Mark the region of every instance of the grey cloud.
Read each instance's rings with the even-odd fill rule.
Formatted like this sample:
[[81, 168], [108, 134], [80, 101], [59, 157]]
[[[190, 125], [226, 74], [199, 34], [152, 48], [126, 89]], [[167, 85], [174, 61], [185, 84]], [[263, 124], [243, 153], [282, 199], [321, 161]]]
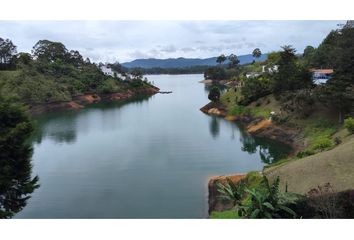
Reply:
[[189, 47], [185, 47], [180, 49], [182, 52], [188, 53], [186, 52], [193, 52], [197, 50], [194, 48]]
[[79, 50], [84, 57], [88, 57], [95, 61], [109, 61], [116, 59], [127, 61], [137, 58], [144, 58], [157, 57], [161, 58], [178, 57], [207, 57], [216, 56], [222, 53], [227, 54], [234, 53], [239, 54], [248, 54], [258, 46], [264, 52], [279, 50], [281, 45], [291, 44], [300, 52], [308, 45], [318, 46], [324, 37], [342, 21], [0, 21], [0, 36], [12, 39], [18, 47], [18, 51], [29, 52], [35, 43], [41, 39], [63, 42], [68, 49]]
[[160, 49], [161, 52], [165, 52], [169, 53], [176, 52], [177, 50], [177, 48], [173, 45], [170, 45], [166, 46], [162, 46]]

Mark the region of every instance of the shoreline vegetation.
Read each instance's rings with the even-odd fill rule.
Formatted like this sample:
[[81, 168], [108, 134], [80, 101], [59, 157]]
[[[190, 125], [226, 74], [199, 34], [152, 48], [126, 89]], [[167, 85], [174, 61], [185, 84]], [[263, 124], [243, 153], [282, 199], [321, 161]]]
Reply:
[[[239, 67], [237, 60], [227, 69], [214, 67], [207, 70], [204, 75], [206, 80], [200, 82], [211, 85], [209, 96], [210, 102], [200, 109], [203, 113], [224, 118], [225, 120], [241, 122], [249, 134], [274, 140], [291, 146], [293, 150], [288, 157], [266, 166], [259, 172], [252, 172], [211, 178], [208, 183], [209, 195], [209, 218], [354, 218], [354, 138], [353, 134], [354, 122], [352, 117], [354, 113], [354, 74], [351, 60], [354, 55], [354, 24], [349, 20], [346, 25], [329, 33], [317, 49], [308, 45], [303, 55], [298, 55], [291, 46], [284, 46], [282, 51], [269, 53], [266, 61]], [[327, 68], [335, 74], [316, 84], [310, 69]], [[219, 85], [227, 86], [226, 92], [218, 90]], [[218, 60], [221, 64], [228, 57], [221, 55]], [[255, 58], [260, 54], [260, 50], [256, 48], [253, 53]], [[279, 196], [294, 194], [284, 199]]]
[[[68, 50], [61, 42], [54, 42], [47, 40], [40, 40], [34, 46], [31, 53], [17, 52], [17, 46], [13, 44], [11, 40], [0, 38], [2, 49], [3, 47], [0, 66], [0, 94], [5, 97], [21, 103], [28, 107], [27, 112], [31, 114], [39, 114], [48, 111], [55, 111], [69, 109], [79, 109], [90, 103], [101, 101], [113, 101], [126, 99], [138, 95], [154, 95], [160, 90], [145, 79], [140, 71], [125, 72], [119, 63], [107, 64], [106, 65], [93, 63], [88, 58], [84, 59], [78, 51], [74, 50]], [[107, 70], [107, 65], [111, 70], [105, 73], [102, 69]]]

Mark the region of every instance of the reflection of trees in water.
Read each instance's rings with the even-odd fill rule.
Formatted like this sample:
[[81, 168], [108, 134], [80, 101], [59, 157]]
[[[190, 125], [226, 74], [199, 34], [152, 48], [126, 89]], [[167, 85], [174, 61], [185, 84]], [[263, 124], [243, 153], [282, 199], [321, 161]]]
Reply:
[[286, 154], [290, 151], [290, 147], [287, 146], [283, 144], [273, 142], [273, 141], [267, 139], [254, 137], [245, 132], [241, 130], [240, 133], [240, 140], [243, 145], [240, 150], [253, 154], [258, 151], [261, 159], [264, 163], [268, 164], [273, 163], [277, 161], [286, 156]]
[[[35, 130], [32, 135], [31, 140], [39, 144], [41, 143], [43, 138], [48, 137], [58, 143], [75, 143], [77, 137], [77, 133], [78, 129], [77, 122], [78, 117], [91, 109], [96, 109], [102, 112], [110, 111], [113, 109], [120, 108], [128, 104], [136, 104], [141, 105], [151, 97], [149, 96], [138, 96], [122, 101], [112, 101], [102, 102], [95, 104], [90, 105], [86, 108], [79, 111], [72, 111], [60, 112], [44, 114], [41, 116], [37, 117]], [[82, 129], [85, 125], [83, 119], [81, 119], [80, 126]]]
[[219, 136], [220, 131], [220, 127], [219, 120], [217, 117], [213, 116], [214, 117], [211, 117], [209, 128], [211, 134], [213, 138], [217, 138], [215, 137]]

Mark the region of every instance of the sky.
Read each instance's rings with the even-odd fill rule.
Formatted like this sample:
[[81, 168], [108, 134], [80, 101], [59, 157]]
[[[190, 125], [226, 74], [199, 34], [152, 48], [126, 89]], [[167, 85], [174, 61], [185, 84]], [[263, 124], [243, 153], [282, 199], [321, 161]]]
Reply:
[[84, 57], [88, 57], [95, 62], [125, 62], [140, 58], [175, 58], [179, 57], [194, 58], [205, 58], [217, 56], [221, 54], [228, 55], [232, 53], [239, 55], [250, 54], [254, 48], [260, 48], [263, 53], [280, 50], [280, 46], [292, 45], [300, 54], [306, 46], [311, 45], [317, 47], [323, 39], [332, 29], [337, 29], [337, 24], [345, 21], [0, 21], [0, 38], [10, 38], [17, 47], [18, 52], [29, 52], [38, 40], [44, 39], [61, 42], [70, 50], [78, 50]]

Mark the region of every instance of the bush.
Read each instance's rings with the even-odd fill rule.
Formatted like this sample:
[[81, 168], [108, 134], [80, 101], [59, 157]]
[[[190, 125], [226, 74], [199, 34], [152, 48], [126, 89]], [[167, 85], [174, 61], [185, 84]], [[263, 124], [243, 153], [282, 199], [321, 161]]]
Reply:
[[237, 106], [233, 106], [228, 112], [229, 115], [243, 115], [245, 113], [246, 109], [246, 107], [239, 105], [235, 105]]
[[315, 140], [312, 147], [314, 151], [315, 150], [320, 150], [322, 151], [332, 146], [332, 142], [331, 139], [330, 139], [326, 137], [320, 137], [316, 139]]
[[242, 89], [242, 94], [244, 98], [242, 102], [245, 106], [246, 105], [258, 99], [271, 93], [270, 90], [270, 81], [267, 79], [262, 79], [260, 77], [256, 78], [249, 78], [243, 82], [245, 83]]
[[348, 117], [350, 118], [345, 119], [344, 124], [345, 128], [352, 134], [354, 133], [354, 119], [352, 117]]
[[298, 153], [297, 152], [297, 157], [300, 158], [301, 158], [315, 154], [316, 153], [312, 150], [308, 150], [310, 149], [302, 151]]

